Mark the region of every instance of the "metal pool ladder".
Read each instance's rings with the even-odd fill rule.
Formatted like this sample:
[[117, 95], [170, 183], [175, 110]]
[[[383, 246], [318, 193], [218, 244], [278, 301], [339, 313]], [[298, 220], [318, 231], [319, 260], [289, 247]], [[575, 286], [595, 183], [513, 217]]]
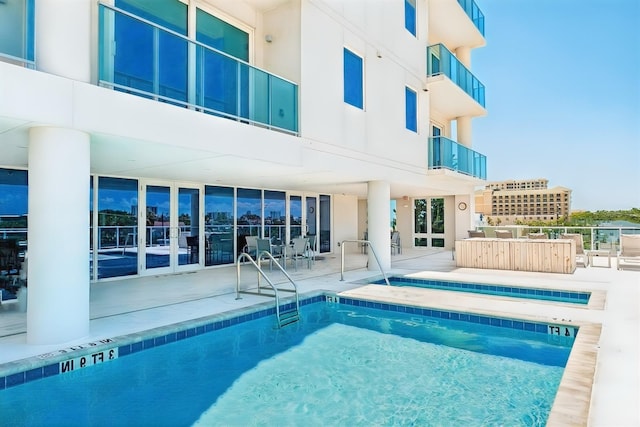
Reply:
[[344, 264], [345, 264], [344, 260], [345, 256], [344, 247], [344, 243], [357, 243], [367, 245], [371, 249], [372, 253], [385, 282], [390, 287], [390, 283], [384, 271], [377, 255], [374, 249], [371, 245], [369, 240], [344, 240], [338, 244], [341, 248], [341, 276], [340, 280], [344, 282]]
[[[241, 253], [238, 257], [236, 262], [237, 272], [236, 300], [241, 299], [240, 293], [256, 294], [254, 292], [244, 291], [240, 291], [240, 261], [248, 259], [258, 272], [258, 290], [257, 294], [270, 296], [269, 295], [260, 293], [262, 289], [270, 289], [261, 286], [260, 279], [262, 276], [267, 282], [274, 293], [276, 314], [278, 328], [300, 321], [299, 306], [299, 299], [297, 286], [293, 280], [273, 256], [268, 251], [262, 251], [257, 258], [257, 262], [247, 253]], [[294, 289], [280, 289], [275, 286], [260, 266], [261, 260], [267, 258], [279, 268], [284, 274]], [[280, 306], [280, 302], [279, 292], [292, 292], [295, 296], [295, 303], [287, 310], [281, 311]]]

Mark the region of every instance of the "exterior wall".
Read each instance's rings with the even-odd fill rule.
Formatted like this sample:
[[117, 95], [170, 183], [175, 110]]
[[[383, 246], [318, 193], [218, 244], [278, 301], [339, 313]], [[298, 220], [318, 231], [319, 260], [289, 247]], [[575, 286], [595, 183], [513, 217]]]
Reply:
[[[362, 238], [357, 234], [358, 226], [358, 197], [341, 195], [335, 195], [332, 200], [333, 206], [333, 213], [332, 218], [334, 218], [333, 231], [333, 240], [334, 244], [332, 250], [338, 254], [340, 250], [336, 244], [345, 240], [353, 240]], [[354, 243], [350, 243], [345, 248], [345, 253], [353, 253], [361, 251], [359, 245]]]
[[[303, 136], [315, 140], [422, 167], [426, 165], [426, 141], [429, 131], [429, 114], [428, 99], [421, 91], [425, 73], [424, 56], [426, 45], [412, 37], [404, 28], [403, 8], [392, 2], [304, 2], [302, 9], [302, 79], [305, 83], [301, 101], [301, 109], [304, 113]], [[363, 58], [364, 65], [364, 110], [359, 109], [344, 103], [342, 79], [343, 48], [347, 48]], [[405, 126], [404, 99], [406, 85], [418, 92], [419, 106], [418, 133], [408, 131]]]

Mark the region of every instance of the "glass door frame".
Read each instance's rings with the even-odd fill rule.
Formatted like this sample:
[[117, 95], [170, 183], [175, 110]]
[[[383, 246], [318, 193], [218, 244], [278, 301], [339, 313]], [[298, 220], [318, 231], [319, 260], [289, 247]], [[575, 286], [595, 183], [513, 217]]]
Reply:
[[[147, 276], [157, 274], [167, 274], [188, 271], [192, 271], [203, 268], [204, 262], [205, 243], [203, 237], [204, 226], [199, 227], [198, 240], [198, 257], [197, 262], [180, 265], [180, 249], [180, 238], [181, 232], [179, 213], [179, 195], [182, 188], [198, 190], [198, 224], [204, 225], [203, 203], [204, 199], [204, 185], [199, 184], [149, 179], [139, 179], [139, 188], [138, 228], [145, 231], [138, 233], [138, 250], [139, 276]], [[169, 260], [168, 265], [152, 268], [147, 268], [147, 190], [149, 186], [165, 187], [169, 189], [169, 216], [168, 235], [169, 241], [168, 250]], [[191, 249], [187, 247], [187, 255]], [[163, 230], [164, 235], [168, 234]]]

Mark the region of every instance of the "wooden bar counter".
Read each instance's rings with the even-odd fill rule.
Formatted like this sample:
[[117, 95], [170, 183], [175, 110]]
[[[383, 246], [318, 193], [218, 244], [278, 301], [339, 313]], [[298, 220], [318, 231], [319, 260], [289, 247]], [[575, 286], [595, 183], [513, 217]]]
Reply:
[[576, 268], [576, 251], [575, 242], [571, 239], [507, 239], [485, 238], [471, 238], [455, 241], [456, 263], [458, 267], [522, 271], [545, 272], [572, 274]]

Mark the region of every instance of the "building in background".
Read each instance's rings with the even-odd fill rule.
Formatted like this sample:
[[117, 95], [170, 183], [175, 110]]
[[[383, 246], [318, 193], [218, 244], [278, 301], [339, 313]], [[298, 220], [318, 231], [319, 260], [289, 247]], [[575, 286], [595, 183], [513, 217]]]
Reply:
[[[472, 149], [472, 119], [486, 115], [484, 86], [471, 70], [471, 51], [485, 45], [484, 15], [473, 0], [241, 0], [6, 0], [0, 3], [0, 214], [28, 218], [28, 223], [3, 221], [0, 233], [8, 252], [28, 238], [29, 271], [28, 342], [42, 344], [72, 340], [88, 333], [90, 284], [97, 281], [210, 269], [234, 264], [248, 234], [287, 242], [299, 235], [316, 235], [317, 251], [332, 254], [341, 240], [361, 238], [365, 230], [385, 269], [390, 267], [390, 223], [400, 232], [403, 247], [451, 248], [457, 238], [464, 238], [473, 221], [474, 189], [486, 181], [486, 157]], [[15, 264], [16, 256], [5, 258]]]
[[563, 187], [548, 188], [548, 179], [534, 179], [532, 180], [511, 180], [491, 183], [487, 184], [483, 190], [476, 191], [475, 196], [476, 213], [482, 215], [484, 223], [494, 222], [494, 224], [509, 225], [527, 221], [557, 221], [571, 214], [571, 190]]

